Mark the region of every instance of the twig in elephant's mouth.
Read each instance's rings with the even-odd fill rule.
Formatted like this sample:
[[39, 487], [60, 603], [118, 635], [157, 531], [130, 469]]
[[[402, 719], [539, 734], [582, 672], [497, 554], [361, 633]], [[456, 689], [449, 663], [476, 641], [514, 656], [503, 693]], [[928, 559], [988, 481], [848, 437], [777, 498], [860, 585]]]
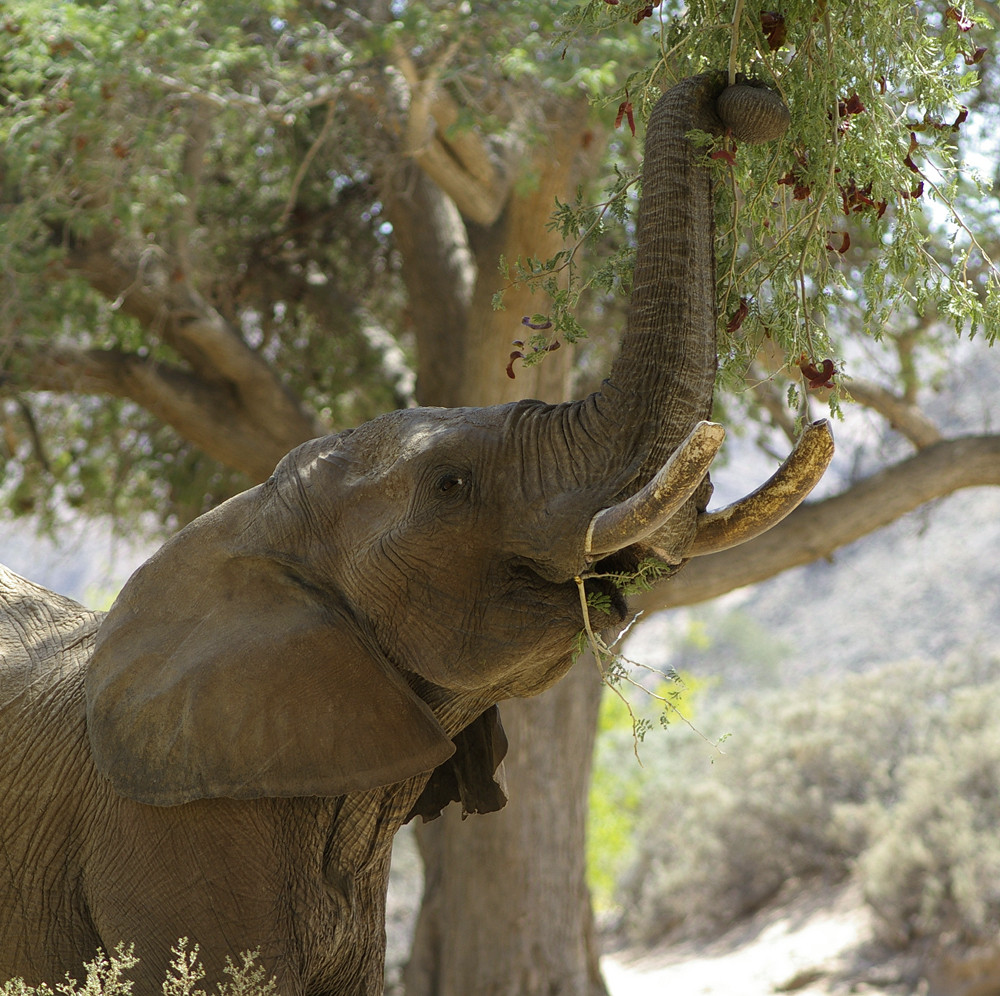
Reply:
[[[624, 682], [635, 687], [662, 705], [660, 724], [667, 727], [672, 718], [678, 718], [702, 739], [722, 755], [722, 750], [718, 742], [712, 740], [696, 727], [677, 707], [674, 693], [659, 694], [632, 677], [630, 671], [635, 668], [651, 671], [669, 682], [684, 684], [679, 674], [672, 669], [668, 672], [628, 659], [618, 649], [625, 635], [635, 621], [635, 616], [609, 646], [601, 633], [595, 632], [590, 613], [596, 600], [602, 611], [607, 611], [601, 600], [605, 598], [605, 586], [610, 585], [625, 610], [619, 623], [628, 615], [622, 588], [622, 575], [578, 575], [574, 580], [578, 589], [584, 626], [580, 649], [584, 650], [584, 641], [592, 653], [603, 683], [609, 687], [625, 705], [632, 724], [633, 751], [640, 764], [638, 745], [653, 724], [647, 719], [636, 716], [631, 702], [619, 686]], [[633, 580], [643, 577], [642, 564], [631, 576]], [[586, 586], [602, 585], [599, 594]]]

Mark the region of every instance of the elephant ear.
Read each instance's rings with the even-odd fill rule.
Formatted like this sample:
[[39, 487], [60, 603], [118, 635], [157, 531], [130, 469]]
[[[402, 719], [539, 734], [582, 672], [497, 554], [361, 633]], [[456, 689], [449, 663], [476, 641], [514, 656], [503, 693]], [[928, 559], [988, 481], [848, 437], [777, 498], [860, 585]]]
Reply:
[[246, 536], [253, 510], [249, 491], [194, 522], [132, 576], [101, 626], [86, 680], [88, 732], [96, 765], [122, 796], [153, 805], [175, 805], [201, 798], [251, 798], [267, 796], [334, 796], [396, 782], [436, 768], [456, 749], [427, 707], [336, 601], [297, 579], [293, 570], [267, 556], [233, 549], [232, 538]]
[[435, 769], [407, 817], [406, 823], [419, 815], [425, 823], [436, 819], [451, 802], [461, 802], [463, 820], [470, 814], [484, 814], [502, 809], [508, 801], [505, 776], [502, 763], [507, 752], [508, 742], [501, 723], [499, 709], [494, 704], [454, 737], [455, 753]]

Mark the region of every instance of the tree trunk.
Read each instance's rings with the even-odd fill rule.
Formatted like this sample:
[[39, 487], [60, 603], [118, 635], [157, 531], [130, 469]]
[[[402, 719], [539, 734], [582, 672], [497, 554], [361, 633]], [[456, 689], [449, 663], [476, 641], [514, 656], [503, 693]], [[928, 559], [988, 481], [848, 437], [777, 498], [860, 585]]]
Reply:
[[592, 658], [584, 655], [563, 680], [539, 697], [502, 704], [503, 719], [511, 747], [505, 763], [510, 801], [500, 813], [463, 820], [453, 806], [440, 819], [417, 830], [425, 867], [425, 889], [410, 962], [405, 973], [406, 996], [607, 996], [598, 965], [589, 893], [585, 881], [585, 836], [587, 801], [601, 684]]
[[[602, 685], [591, 657], [583, 657], [564, 679], [536, 698], [503, 702], [500, 713], [511, 745], [505, 764], [510, 801], [501, 812], [464, 820], [453, 806], [440, 819], [418, 827], [417, 836], [425, 867], [425, 889], [405, 980], [407, 996], [507, 996], [605, 996], [593, 933], [593, 919], [585, 876], [585, 831], [590, 769]], [[497, 267], [501, 252], [510, 260], [529, 255], [547, 258], [563, 247], [559, 235], [543, 230], [556, 198], [571, 200], [580, 156], [598, 154], [597, 144], [581, 142], [585, 126], [585, 106], [563, 110], [562, 125], [536, 163], [538, 182], [533, 189], [512, 192], [497, 223], [488, 227], [470, 225], [466, 247], [451, 247], [461, 258], [470, 251], [476, 261], [476, 281], [468, 300], [469, 323], [462, 346], [450, 356], [421, 348], [421, 358], [437, 356], [437, 373], [421, 369], [420, 383], [437, 387], [437, 392], [421, 391], [422, 404], [489, 405], [529, 397], [558, 402], [568, 396], [573, 350], [563, 347], [529, 369], [516, 368], [514, 381], [504, 373], [514, 339], [525, 338], [521, 317], [545, 310], [545, 299], [520, 286], [507, 289], [504, 311], [493, 311], [490, 300], [503, 281]], [[407, 280], [411, 294], [436, 295], [445, 289]], [[441, 226], [446, 238], [454, 239], [454, 225]], [[428, 236], [427, 214], [422, 218], [424, 239]]]

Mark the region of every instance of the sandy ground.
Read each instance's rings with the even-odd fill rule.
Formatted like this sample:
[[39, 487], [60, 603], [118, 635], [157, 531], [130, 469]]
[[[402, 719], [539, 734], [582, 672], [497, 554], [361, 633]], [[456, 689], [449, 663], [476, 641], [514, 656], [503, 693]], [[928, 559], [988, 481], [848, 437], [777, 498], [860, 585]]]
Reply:
[[[768, 908], [709, 942], [672, 945], [652, 952], [620, 951], [604, 955], [601, 963], [610, 996], [774, 996], [785, 992], [800, 996], [899, 996], [921, 996], [922, 990], [901, 986], [900, 964], [872, 961], [866, 946], [872, 937], [872, 919], [856, 884], [848, 884], [801, 893], [789, 902]], [[397, 835], [394, 851], [387, 923], [389, 944], [386, 996], [402, 996], [402, 968], [407, 956], [421, 890], [419, 859], [409, 826]]]
[[[826, 892], [820, 897], [805, 897], [777, 911], [767, 910], [746, 924], [737, 926], [720, 938], [703, 945], [681, 945], [658, 952], [639, 955], [625, 951], [604, 956], [602, 966], [611, 996], [771, 996], [777, 992], [793, 992], [801, 996], [823, 996], [848, 991], [843, 975], [855, 962], [858, 948], [872, 936], [869, 916], [854, 888], [846, 887], [833, 894]], [[852, 991], [872, 993], [880, 991], [877, 986], [863, 983]]]

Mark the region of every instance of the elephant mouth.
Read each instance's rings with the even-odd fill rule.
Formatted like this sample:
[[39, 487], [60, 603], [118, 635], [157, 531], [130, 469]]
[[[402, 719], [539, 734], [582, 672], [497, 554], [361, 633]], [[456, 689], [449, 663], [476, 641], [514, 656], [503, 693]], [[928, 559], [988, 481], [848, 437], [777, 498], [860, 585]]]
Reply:
[[630, 546], [603, 558], [592, 566], [588, 576], [584, 580], [584, 588], [587, 599], [591, 624], [594, 630], [620, 626], [629, 618], [630, 614], [623, 588], [623, 579], [635, 577], [638, 572], [641, 559], [639, 547]]

